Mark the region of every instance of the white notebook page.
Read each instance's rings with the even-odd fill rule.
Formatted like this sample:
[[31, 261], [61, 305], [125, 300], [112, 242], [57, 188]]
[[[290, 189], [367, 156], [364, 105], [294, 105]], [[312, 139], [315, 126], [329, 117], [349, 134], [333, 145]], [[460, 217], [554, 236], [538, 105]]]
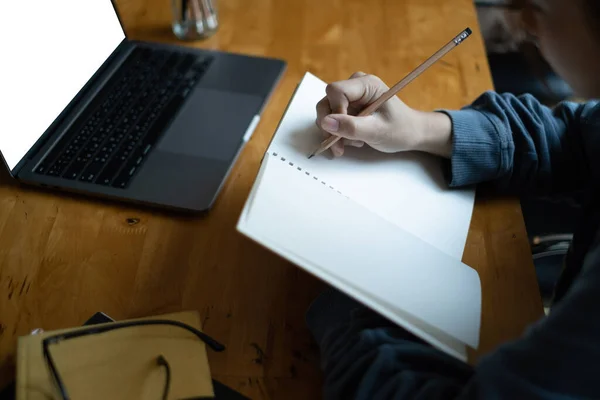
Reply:
[[308, 72], [299, 86], [269, 147], [269, 152], [278, 154], [308, 171], [362, 205], [455, 258], [460, 260], [464, 250], [474, 203], [474, 189], [449, 190], [444, 180], [439, 159], [419, 153], [384, 154], [367, 147], [359, 149], [347, 148], [344, 156], [333, 160], [328, 153], [308, 160], [307, 155], [311, 153], [323, 139], [316, 125], [316, 103], [324, 97], [326, 84]]
[[448, 353], [461, 359], [466, 357], [464, 344], [477, 348], [479, 338], [481, 293], [479, 278], [476, 271], [380, 217], [363, 207], [277, 157], [266, 155], [259, 176], [240, 219], [238, 230], [343, 291]]

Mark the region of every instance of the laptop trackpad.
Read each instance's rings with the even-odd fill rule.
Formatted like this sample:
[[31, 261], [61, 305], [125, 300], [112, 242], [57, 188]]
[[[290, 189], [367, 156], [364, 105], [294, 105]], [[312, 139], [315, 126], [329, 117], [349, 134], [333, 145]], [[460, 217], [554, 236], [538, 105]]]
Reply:
[[260, 97], [249, 94], [229, 92], [203, 88], [198, 88], [191, 93], [170, 127], [158, 145], [158, 149], [172, 153], [209, 158], [227, 161], [235, 157], [239, 149], [245, 133], [255, 115], [259, 113], [262, 101]]

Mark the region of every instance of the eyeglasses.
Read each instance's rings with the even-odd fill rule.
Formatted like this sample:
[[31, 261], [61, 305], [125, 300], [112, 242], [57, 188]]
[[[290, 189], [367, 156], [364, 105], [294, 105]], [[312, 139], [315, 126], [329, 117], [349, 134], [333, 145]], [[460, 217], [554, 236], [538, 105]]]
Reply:
[[[130, 321], [118, 323], [112, 323], [108, 325], [92, 327], [50, 336], [43, 339], [42, 344], [43, 356], [61, 396], [65, 400], [70, 399], [65, 386], [61, 378], [50, 352], [50, 346], [66, 340], [72, 339], [84, 336], [103, 333], [114, 330], [136, 326], [161, 325], [168, 325], [182, 328], [192, 333], [213, 350], [219, 352], [225, 350], [225, 346], [199, 330], [182, 322], [169, 320], [142, 320], [138, 321]], [[169, 391], [171, 378], [171, 371], [169, 363], [162, 355], [158, 355], [157, 360], [157, 364], [165, 367], [166, 375], [166, 380], [162, 398], [167, 399]]]

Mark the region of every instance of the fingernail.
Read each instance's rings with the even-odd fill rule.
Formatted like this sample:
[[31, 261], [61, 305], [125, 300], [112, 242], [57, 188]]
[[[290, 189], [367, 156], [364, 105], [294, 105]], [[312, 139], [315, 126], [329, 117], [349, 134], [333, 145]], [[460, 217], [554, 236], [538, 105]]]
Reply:
[[332, 118], [328, 116], [323, 119], [322, 124], [322, 128], [327, 131], [330, 132], [337, 132], [339, 128], [339, 122], [333, 118]]

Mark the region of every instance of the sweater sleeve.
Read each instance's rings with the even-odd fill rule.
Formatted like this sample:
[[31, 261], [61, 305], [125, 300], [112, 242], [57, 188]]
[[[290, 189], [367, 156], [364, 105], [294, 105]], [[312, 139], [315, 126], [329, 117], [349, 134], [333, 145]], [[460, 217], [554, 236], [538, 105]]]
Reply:
[[454, 187], [488, 182], [499, 189], [518, 192], [529, 191], [544, 193], [561, 192], [579, 189], [591, 176], [584, 145], [590, 117], [597, 107], [596, 101], [583, 104], [565, 102], [552, 109], [542, 105], [530, 95], [518, 97], [508, 94], [502, 95], [492, 92], [486, 92], [471, 105], [459, 111], [442, 111], [451, 118], [453, 127], [453, 153], [446, 170], [449, 183]]
[[390, 400], [417, 399], [440, 400], [454, 399], [459, 400], [541, 399], [546, 400], [584, 398], [599, 398], [597, 361], [600, 357], [600, 319], [594, 317], [600, 303], [600, 266], [597, 261], [600, 257], [600, 246], [595, 251], [580, 277], [564, 299], [552, 311], [550, 315], [532, 326], [522, 338], [499, 348], [484, 358], [473, 368], [444, 354], [339, 292], [326, 293], [313, 303], [307, 317], [309, 327], [320, 347], [324, 380], [324, 398], [330, 400], [343, 399], [368, 400], [373, 399]]

